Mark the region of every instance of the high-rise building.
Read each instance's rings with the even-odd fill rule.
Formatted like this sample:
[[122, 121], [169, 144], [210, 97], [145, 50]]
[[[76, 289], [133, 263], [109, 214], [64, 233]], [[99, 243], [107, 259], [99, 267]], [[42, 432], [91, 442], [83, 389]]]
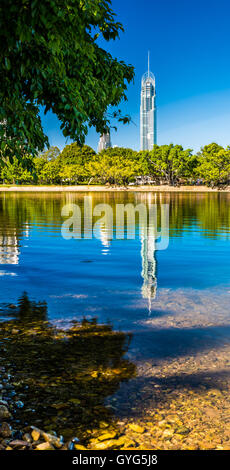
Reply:
[[100, 138], [98, 146], [98, 153], [99, 153], [103, 150], [105, 150], [111, 147], [112, 147], [110, 133], [108, 130], [108, 132], [101, 135]]
[[150, 68], [149, 53], [148, 55], [148, 72], [145, 73], [142, 78], [141, 89], [141, 96], [140, 119], [140, 130], [141, 150], [152, 150], [153, 145], [157, 143], [157, 137], [156, 114], [156, 96], [155, 79], [154, 75], [150, 72]]

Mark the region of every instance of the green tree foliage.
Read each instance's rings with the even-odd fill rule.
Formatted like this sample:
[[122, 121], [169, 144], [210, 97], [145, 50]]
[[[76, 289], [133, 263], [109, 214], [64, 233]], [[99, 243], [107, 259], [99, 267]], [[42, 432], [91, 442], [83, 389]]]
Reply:
[[46, 162], [42, 168], [38, 177], [40, 183], [57, 184], [61, 183], [60, 174], [60, 166], [58, 161], [57, 163], [57, 160], [50, 161]]
[[49, 161], [53, 161], [54, 160], [60, 155], [60, 151], [58, 147], [54, 146], [50, 147], [48, 147], [50, 148], [42, 152], [39, 156]]
[[193, 168], [195, 165], [196, 160], [192, 154], [192, 150], [188, 149], [184, 151], [183, 146], [170, 144], [161, 146], [155, 145], [152, 151], [146, 153], [146, 157], [148, 161], [148, 167], [151, 174], [155, 176], [160, 180], [165, 182], [170, 185], [174, 185], [178, 183], [181, 179], [185, 179], [189, 178], [192, 174]]
[[215, 143], [212, 143], [202, 148], [200, 154], [199, 152], [198, 161], [199, 163], [196, 171], [197, 175], [203, 179], [206, 183], [212, 186], [223, 184], [227, 184], [230, 180], [230, 146], [225, 149]]
[[72, 143], [72, 144], [66, 146], [61, 153], [59, 159], [61, 165], [67, 165], [72, 164], [85, 166], [95, 155], [95, 151], [90, 147], [86, 145], [80, 146], [76, 143]]
[[153, 150], [137, 152], [127, 148], [110, 148], [98, 154], [90, 147], [85, 145], [81, 147], [75, 143], [66, 146], [61, 153], [57, 147], [52, 148], [36, 157], [25, 155], [20, 162], [15, 156], [11, 162], [7, 157], [0, 164], [0, 176], [3, 183], [10, 183], [67, 184], [105, 184], [126, 185], [130, 183], [143, 184], [153, 181], [157, 184], [166, 184], [170, 185], [183, 184], [196, 184], [199, 180], [205, 184], [216, 186], [230, 183], [230, 147], [224, 148], [214, 144], [206, 145], [197, 155], [193, 155], [191, 150], [178, 145], [172, 145], [154, 146]]
[[126, 184], [130, 181], [132, 181], [135, 175], [137, 175], [140, 170], [139, 164], [135, 157], [136, 157], [136, 153], [129, 149], [117, 148], [112, 149], [112, 148], [101, 152], [100, 154], [95, 156], [95, 157], [88, 165], [88, 171], [91, 177], [92, 182], [116, 184]]
[[71, 184], [76, 184], [86, 182], [89, 175], [86, 167], [83, 166], [78, 164], [68, 164], [70, 165], [62, 166], [60, 169], [59, 175], [62, 182], [62, 183]]
[[[48, 143], [48, 139], [43, 130], [39, 113], [42, 106], [46, 114], [50, 110], [55, 113], [60, 121], [64, 136], [68, 136], [82, 145], [89, 126], [95, 127], [97, 132], [102, 133], [109, 125], [109, 117], [105, 117], [108, 106], [117, 106], [125, 96], [127, 84], [132, 81], [134, 74], [133, 67], [115, 58], [98, 44], [98, 35], [107, 41], [116, 39], [124, 28], [116, 20], [115, 15], [110, 7], [110, 0], [1, 0], [0, 15], [0, 155], [19, 156], [24, 152], [34, 154], [37, 150], [42, 151]], [[127, 116], [123, 117], [116, 112], [119, 120], [127, 121]]]
[[75, 184], [85, 182], [89, 179], [88, 163], [92, 160], [95, 155], [95, 151], [90, 147], [84, 144], [81, 148], [77, 143], [72, 143], [64, 148], [58, 159], [60, 167], [60, 177], [63, 183], [71, 184]]
[[44, 184], [51, 183], [57, 184], [60, 182], [60, 178], [59, 174], [60, 166], [58, 159], [59, 155], [60, 155], [60, 151], [58, 147], [50, 147], [48, 150], [41, 153], [33, 159], [35, 171], [34, 172], [34, 182], [41, 184], [46, 183]]
[[34, 179], [34, 164], [33, 160], [31, 156], [26, 155], [21, 162], [15, 156], [11, 162], [8, 158], [1, 167], [1, 179], [3, 183], [16, 184], [14, 183], [24, 184], [33, 183]]

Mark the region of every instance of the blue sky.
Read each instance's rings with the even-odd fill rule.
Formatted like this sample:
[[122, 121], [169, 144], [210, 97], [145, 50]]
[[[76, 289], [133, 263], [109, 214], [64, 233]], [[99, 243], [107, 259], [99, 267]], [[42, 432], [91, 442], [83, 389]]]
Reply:
[[[208, 143], [215, 141], [224, 146], [230, 145], [230, 29], [229, 25], [230, 9], [230, 0], [112, 0], [112, 6], [117, 15], [117, 19], [123, 24], [125, 31], [116, 42], [104, 43], [111, 54], [135, 67], [135, 81], [128, 88], [128, 102], [121, 106], [122, 110], [130, 115], [135, 124], [119, 125], [118, 132], [112, 131], [112, 144], [139, 150], [139, 120], [141, 75], [147, 70], [147, 54], [149, 49], [151, 54], [151, 69], [156, 78], [158, 135], [158, 144], [178, 143], [195, 150]], [[65, 146], [66, 140], [62, 135], [57, 118], [50, 113], [42, 118], [43, 124], [52, 145], [56, 145], [61, 149]], [[91, 128], [85, 142], [96, 150], [99, 137]]]

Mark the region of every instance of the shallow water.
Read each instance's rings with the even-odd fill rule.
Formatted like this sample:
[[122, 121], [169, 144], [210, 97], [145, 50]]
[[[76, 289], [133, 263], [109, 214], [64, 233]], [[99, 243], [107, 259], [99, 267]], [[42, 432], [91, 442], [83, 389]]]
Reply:
[[[14, 317], [15, 306], [25, 290], [30, 300], [46, 302], [48, 319], [53, 325], [68, 328], [72, 320], [90, 319], [96, 317], [99, 324], [109, 322], [115, 330], [133, 333], [133, 337], [125, 356], [137, 367], [137, 377], [141, 378], [158, 373], [157, 367], [163, 367], [167, 362], [178, 366], [182, 359], [188, 361], [193, 358], [192, 371], [197, 368], [194, 357], [217, 353], [224, 344], [229, 346], [230, 334], [230, 314], [229, 309], [230, 287], [230, 194], [226, 193], [162, 193], [108, 193], [76, 194], [71, 193], [61, 194], [54, 193], [0, 194], [0, 261], [1, 309], [0, 314], [2, 321]], [[127, 239], [127, 227], [125, 223], [125, 239], [116, 239], [115, 216], [112, 239], [106, 221], [99, 223], [95, 238], [84, 238], [85, 223], [90, 220], [88, 212], [84, 214], [84, 199], [86, 195], [94, 210], [98, 204], [108, 204], [115, 215], [116, 204], [144, 204], [148, 209], [151, 204], [157, 204], [157, 218], [159, 231], [161, 226], [161, 204], [169, 205], [169, 243], [166, 249], [158, 250], [152, 238], [151, 231], [143, 236], [144, 222], [139, 225], [138, 217], [131, 229], [134, 239]], [[64, 204], [76, 204], [80, 207], [82, 219], [81, 238], [63, 239], [61, 229], [66, 217], [61, 216]], [[127, 387], [139, 388], [138, 379], [131, 379], [127, 384], [121, 386], [117, 398], [124, 415], [130, 412]], [[204, 371], [210, 367], [212, 359], [208, 358], [208, 365], [203, 367]], [[93, 224], [99, 219], [95, 215]], [[174, 389], [170, 380], [168, 386]]]

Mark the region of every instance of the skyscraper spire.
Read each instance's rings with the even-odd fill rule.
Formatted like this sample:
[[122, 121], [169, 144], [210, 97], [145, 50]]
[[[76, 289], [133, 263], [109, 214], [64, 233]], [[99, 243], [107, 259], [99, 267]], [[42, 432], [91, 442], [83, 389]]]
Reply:
[[141, 96], [140, 119], [140, 130], [141, 150], [152, 150], [154, 145], [157, 143], [157, 136], [156, 113], [156, 94], [155, 79], [154, 75], [150, 72], [150, 53], [148, 50], [148, 71], [143, 75], [141, 85]]

